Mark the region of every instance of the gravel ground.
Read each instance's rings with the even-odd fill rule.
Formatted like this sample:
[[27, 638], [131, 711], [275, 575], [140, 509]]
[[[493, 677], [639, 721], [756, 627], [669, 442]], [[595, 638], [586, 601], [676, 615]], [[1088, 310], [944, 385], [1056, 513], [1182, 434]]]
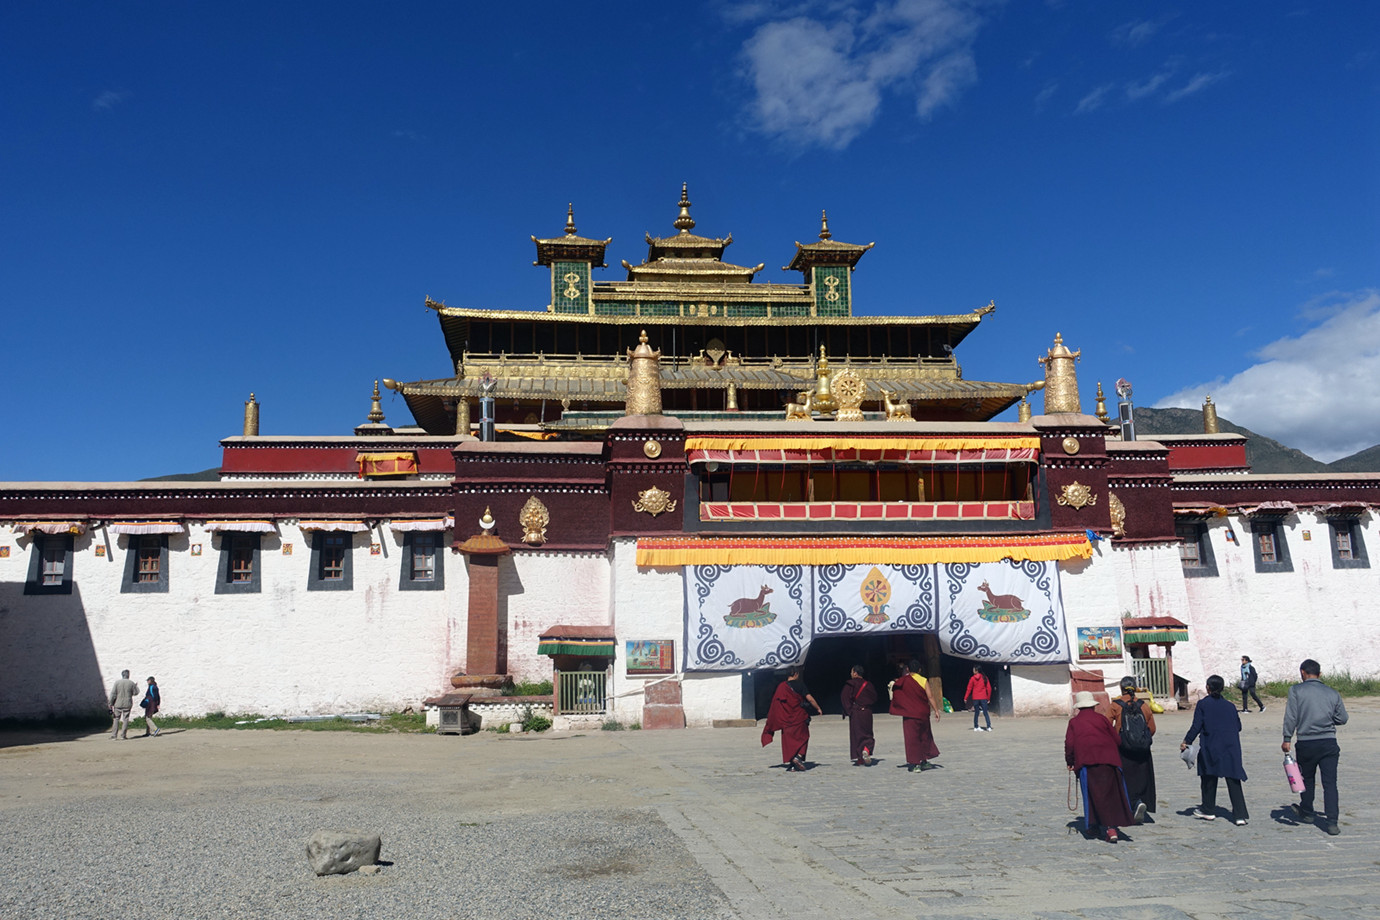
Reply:
[[[110, 742], [97, 736], [65, 744], [0, 747], [0, 862], [0, 918], [179, 918], [495, 918], [732, 918], [727, 900], [652, 808], [619, 805], [620, 789], [607, 778], [555, 767], [547, 785], [531, 745], [451, 738], [375, 738], [188, 732], [152, 740]], [[380, 874], [315, 877], [305, 858], [305, 841], [318, 828], [362, 828], [383, 835]], [[570, 741], [546, 746], [561, 751]]]

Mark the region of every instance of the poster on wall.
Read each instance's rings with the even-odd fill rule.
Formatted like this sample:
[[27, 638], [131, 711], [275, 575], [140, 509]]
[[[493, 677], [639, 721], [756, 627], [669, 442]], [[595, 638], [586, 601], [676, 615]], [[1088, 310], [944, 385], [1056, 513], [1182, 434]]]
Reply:
[[628, 640], [626, 643], [625, 668], [627, 676], [662, 675], [675, 673], [674, 640]]
[[813, 588], [808, 567], [796, 565], [766, 566], [699, 565], [686, 567], [685, 590], [685, 671], [720, 671], [783, 667], [803, 663], [813, 632]]
[[1079, 661], [1107, 660], [1111, 659], [1120, 660], [1123, 656], [1121, 627], [1077, 627], [1076, 634]]

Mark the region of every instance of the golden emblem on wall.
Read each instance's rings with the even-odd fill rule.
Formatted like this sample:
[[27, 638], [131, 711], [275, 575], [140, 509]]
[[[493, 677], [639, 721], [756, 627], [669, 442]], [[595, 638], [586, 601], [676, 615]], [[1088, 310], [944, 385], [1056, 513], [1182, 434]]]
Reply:
[[1075, 508], [1076, 510], [1095, 505], [1098, 497], [1093, 494], [1089, 486], [1084, 485], [1075, 480], [1075, 481], [1062, 487], [1060, 494], [1057, 499], [1058, 504]]
[[546, 506], [533, 494], [524, 505], [519, 514], [519, 522], [524, 532], [522, 539], [525, 544], [540, 545], [546, 541], [546, 529], [550, 521], [549, 511]]
[[640, 492], [637, 500], [632, 502], [634, 511], [648, 513], [654, 517], [664, 512], [670, 512], [675, 510], [677, 502], [671, 499], [670, 493], [654, 486]]
[[1108, 501], [1109, 509], [1114, 536], [1125, 536], [1125, 528], [1126, 510], [1120, 499], [1113, 493], [1109, 492]]
[[1064, 438], [1061, 445], [1065, 453], [1069, 455], [1076, 455], [1080, 449], [1079, 441], [1075, 438], [1070, 436]]
[[644, 454], [650, 459], [656, 459], [662, 454], [662, 448], [660, 442], [653, 439], [649, 439], [644, 442], [643, 447]]
[[834, 375], [831, 382], [831, 389], [838, 408], [835, 417], [837, 421], [863, 421], [864, 417], [860, 409], [867, 387], [865, 381], [854, 370], [847, 369]]

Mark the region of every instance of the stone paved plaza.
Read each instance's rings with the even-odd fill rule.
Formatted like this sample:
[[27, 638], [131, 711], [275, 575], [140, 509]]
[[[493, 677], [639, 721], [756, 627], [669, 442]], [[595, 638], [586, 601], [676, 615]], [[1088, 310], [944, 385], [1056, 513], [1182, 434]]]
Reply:
[[[1341, 837], [1289, 821], [1279, 745], [1282, 704], [1244, 716], [1249, 826], [1193, 820], [1199, 784], [1176, 755], [1189, 713], [1162, 715], [1156, 747], [1159, 805], [1154, 824], [1129, 829], [1118, 846], [1083, 838], [1068, 807], [1060, 718], [998, 719], [992, 733], [973, 733], [966, 714], [947, 716], [937, 727], [941, 769], [918, 775], [901, 770], [899, 722], [878, 717], [879, 764], [853, 768], [846, 758], [846, 725], [836, 717], [815, 719], [807, 774], [787, 774], [777, 765], [779, 747], [761, 748], [754, 728], [497, 736], [378, 736], [344, 733], [187, 731], [116, 743], [104, 736], [0, 735], [0, 854], [6, 867], [0, 909], [2, 917], [440, 917], [915, 918], [1224, 918], [1373, 917], [1380, 914], [1377, 753], [1380, 700], [1358, 700], [1341, 735]], [[302, 848], [313, 829], [355, 825], [383, 833], [383, 869], [380, 875], [316, 878], [308, 872]]]

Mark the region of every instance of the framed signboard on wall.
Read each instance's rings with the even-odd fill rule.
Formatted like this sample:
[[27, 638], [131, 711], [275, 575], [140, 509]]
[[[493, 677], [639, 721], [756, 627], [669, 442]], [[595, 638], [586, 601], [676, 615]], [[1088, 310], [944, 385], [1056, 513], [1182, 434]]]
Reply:
[[1123, 658], [1122, 632], [1120, 627], [1078, 627], [1077, 632], [1077, 651], [1079, 660], [1084, 661], [1119, 659]]
[[643, 676], [671, 674], [675, 672], [674, 640], [627, 640], [626, 645], [626, 654], [625, 659], [626, 673], [630, 676]]

